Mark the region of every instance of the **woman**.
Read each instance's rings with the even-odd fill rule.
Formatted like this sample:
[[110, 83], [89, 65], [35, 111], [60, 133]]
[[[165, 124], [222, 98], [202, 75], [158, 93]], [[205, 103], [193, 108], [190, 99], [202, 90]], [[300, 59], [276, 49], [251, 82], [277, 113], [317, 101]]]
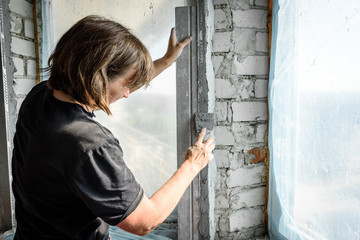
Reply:
[[168, 182], [155, 193], [149, 200], [122, 159], [123, 153], [118, 141], [111, 132], [93, 119], [93, 111], [102, 110], [110, 114], [109, 104], [128, 96], [132, 92], [147, 84], [157, 75], [173, 63], [191, 39], [186, 39], [178, 44], [173, 29], [170, 38], [167, 52], [164, 57], [153, 62], [147, 50], [139, 40], [120, 24], [97, 16], [89, 16], [79, 21], [62, 36], [49, 60], [50, 78], [34, 87], [23, 102], [20, 110], [14, 139], [13, 164], [13, 191], [16, 200], [15, 211], [17, 222], [16, 239], [109, 239], [109, 225], [117, 226], [129, 232], [143, 236], [158, 226], [173, 210], [191, 181], [212, 158], [211, 152], [215, 146], [211, 138], [203, 143], [205, 129], [200, 133], [197, 143], [188, 149], [184, 162]]

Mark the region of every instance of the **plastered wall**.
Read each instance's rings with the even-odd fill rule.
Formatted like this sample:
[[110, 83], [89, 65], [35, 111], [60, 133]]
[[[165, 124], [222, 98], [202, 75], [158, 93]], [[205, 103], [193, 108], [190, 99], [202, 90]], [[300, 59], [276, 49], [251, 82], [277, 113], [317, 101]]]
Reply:
[[268, 61], [267, 36], [267, 22], [268, 8], [266, 0], [214, 0], [215, 32], [213, 38], [212, 58], [215, 74], [215, 87], [217, 126], [215, 128], [215, 136], [217, 145], [215, 153], [218, 175], [215, 210], [217, 218], [217, 239], [253, 239], [266, 233], [265, 218], [265, 208], [266, 176], [263, 151], [265, 146], [264, 139], [266, 129], [267, 109]]

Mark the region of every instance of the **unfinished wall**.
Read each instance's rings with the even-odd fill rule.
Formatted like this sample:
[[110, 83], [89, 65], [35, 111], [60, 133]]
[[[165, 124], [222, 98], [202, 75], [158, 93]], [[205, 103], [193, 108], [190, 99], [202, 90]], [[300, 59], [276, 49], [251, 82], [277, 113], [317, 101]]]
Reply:
[[216, 145], [215, 156], [218, 172], [218, 179], [216, 193], [217, 239], [251, 239], [266, 233], [265, 214], [266, 177], [264, 159], [262, 152], [266, 127], [267, 113], [268, 60], [267, 39], [267, 0], [214, 0], [215, 32], [213, 38], [212, 58], [215, 74], [215, 89], [217, 124], [215, 128]]
[[[30, 0], [3, 0], [4, 16], [4, 26], [5, 46], [4, 45], [5, 54], [10, 57], [5, 58], [7, 74], [7, 89], [8, 105], [6, 106], [8, 110], [8, 114], [9, 130], [8, 139], [9, 148], [12, 149], [12, 141], [15, 130], [15, 124], [20, 106], [26, 95], [36, 82], [36, 59], [34, 39], [33, 8]], [[41, 21], [41, 12], [38, 13], [38, 24], [40, 27]], [[8, 157], [11, 159], [11, 150]], [[12, 210], [14, 206], [12, 199]], [[37, 1], [38, 6], [41, 1]], [[13, 225], [15, 222], [13, 216]], [[12, 166], [9, 163], [9, 168]]]
[[[34, 37], [33, 5], [31, 0], [10, 0], [9, 3], [11, 26], [11, 45], [10, 52], [11, 50], [10, 58], [14, 65], [13, 84], [13, 88], [15, 95], [16, 112], [18, 112], [20, 106], [26, 95], [36, 83], [36, 59]], [[41, 23], [41, 16], [39, 3], [37, 7], [38, 13], [38, 23]], [[40, 26], [38, 26], [38, 32], [41, 32]], [[37, 35], [41, 37], [41, 34]]]

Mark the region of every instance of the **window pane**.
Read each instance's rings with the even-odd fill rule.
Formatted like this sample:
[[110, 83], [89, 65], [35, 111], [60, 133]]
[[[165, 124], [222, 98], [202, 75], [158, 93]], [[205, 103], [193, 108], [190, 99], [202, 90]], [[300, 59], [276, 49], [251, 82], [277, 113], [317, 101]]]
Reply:
[[[269, 207], [274, 208], [279, 207], [276, 214], [274, 209], [268, 211], [277, 217], [270, 220], [277, 221], [278, 227], [274, 222], [270, 223], [272, 232], [275, 236], [279, 233], [289, 239], [360, 239], [360, 146], [360, 116], [359, 112], [360, 100], [359, 58], [360, 48], [358, 41], [360, 37], [360, 6], [357, 0], [349, 1], [345, 4], [340, 1], [312, 1], [308, 0], [295, 3], [294, 1], [278, 1], [280, 8], [278, 16], [280, 22], [287, 18], [292, 24], [278, 24], [286, 28], [292, 28], [291, 39], [281, 33], [285, 29], [278, 29], [277, 42], [284, 37], [290, 44], [283, 46], [276, 43], [278, 49], [271, 54], [290, 52], [290, 58], [281, 58], [283, 62], [277, 61], [272, 67], [273, 77], [270, 89], [271, 94], [271, 142], [273, 151], [271, 172], [272, 176], [271, 190], [276, 192]], [[288, 95], [291, 91], [289, 98], [274, 96], [278, 94]], [[286, 8], [293, 10], [285, 17]], [[288, 64], [287, 68], [280, 69], [284, 64]], [[278, 107], [278, 104], [288, 106], [283, 108]]]
[[[165, 183], [176, 170], [177, 166], [176, 155], [176, 95], [175, 64], [157, 77], [146, 90], [141, 89], [130, 95], [129, 99], [122, 99], [111, 106], [113, 116], [107, 117], [103, 112], [95, 112], [96, 120], [109, 128], [119, 140], [124, 152], [124, 158], [127, 164], [143, 187], [147, 195], [151, 196], [159, 187]], [[96, 0], [94, 1], [52, 1], [53, 31], [55, 43], [69, 27], [86, 15], [95, 14], [101, 15], [122, 23], [131, 29], [134, 34], [141, 40], [148, 49], [153, 59], [161, 58], [165, 53], [171, 28], [175, 26], [175, 7], [182, 6], [187, 2], [183, 0], [166, 1], [168, 0], [146, 1], [141, 0], [133, 1], [108, 1]]]

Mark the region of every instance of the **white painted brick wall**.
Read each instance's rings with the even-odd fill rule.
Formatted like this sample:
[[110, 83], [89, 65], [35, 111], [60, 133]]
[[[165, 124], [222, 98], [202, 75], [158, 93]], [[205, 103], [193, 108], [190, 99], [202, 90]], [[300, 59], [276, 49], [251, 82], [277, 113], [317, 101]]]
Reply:
[[217, 74], [220, 67], [224, 59], [224, 56], [220, 56], [222, 55], [218, 56], [212, 56], [212, 62], [215, 75], [216, 74]]
[[267, 97], [268, 87], [268, 81], [266, 80], [262, 80], [262, 79], [260, 80], [256, 80], [255, 85], [255, 97], [258, 98], [263, 98]]
[[230, 164], [229, 157], [229, 151], [227, 150], [215, 150], [214, 153], [214, 155], [216, 162], [217, 167], [224, 168], [229, 168]]
[[21, 39], [17, 37], [12, 37], [11, 48], [11, 52], [15, 54], [29, 56], [35, 58], [35, 45], [33, 41], [32, 41]]
[[257, 32], [256, 35], [256, 51], [261, 52], [268, 52], [268, 34], [264, 32]]
[[247, 123], [234, 122], [232, 125], [232, 130], [234, 138], [236, 143], [233, 148], [238, 150], [249, 149], [251, 145], [252, 144], [256, 143], [255, 128], [255, 127], [250, 125]]
[[34, 24], [32, 20], [25, 20], [25, 37], [31, 38], [34, 39]]
[[255, 28], [262, 29], [266, 28], [267, 20], [267, 16], [268, 12], [264, 10], [250, 9], [252, 10], [237, 10], [232, 12], [234, 25], [235, 27], [248, 28]]
[[216, 140], [216, 144], [221, 145], [232, 145], [235, 143], [234, 138], [234, 137], [230, 128], [225, 126], [216, 126], [214, 129], [214, 133]]
[[34, 87], [36, 83], [35, 79], [20, 79], [14, 78], [14, 84], [13, 88], [16, 95], [19, 96], [24, 96]]
[[232, 46], [231, 41], [231, 32], [215, 32], [213, 36], [213, 47], [212, 51], [219, 52], [229, 52]]
[[14, 57], [13, 56], [13, 61], [15, 69], [15, 75], [18, 75], [23, 76], [24, 74], [24, 60], [20, 58]]
[[267, 7], [268, 5], [268, 0], [255, 0], [255, 3], [254, 4], [258, 6], [260, 6]]
[[227, 102], [216, 102], [215, 104], [217, 121], [226, 121], [227, 119]]
[[230, 200], [228, 200], [230, 203], [232, 209], [237, 209], [253, 207], [264, 205], [265, 203], [266, 188], [264, 187], [261, 187], [257, 188], [249, 189], [238, 191], [240, 192], [235, 192], [230, 195]]
[[215, 5], [220, 4], [228, 4], [228, 0], [213, 0], [213, 4]]
[[267, 125], [265, 124], [259, 124], [261, 125], [257, 125], [256, 132], [256, 142], [264, 142], [264, 139], [267, 128]]
[[255, 50], [254, 41], [255, 43], [255, 31], [252, 29], [243, 29], [235, 28], [233, 34], [233, 38], [234, 46], [234, 52], [240, 54], [244, 55], [244, 53], [248, 53], [253, 54]]
[[239, 61], [236, 57], [234, 60], [233, 67], [233, 72], [234, 74], [243, 75], [267, 75], [268, 73], [268, 57], [266, 56], [249, 56], [244, 59], [240, 60]]
[[236, 102], [232, 103], [233, 116], [233, 120], [236, 121], [247, 121], [266, 120], [267, 118], [267, 104], [264, 102]]
[[261, 209], [251, 209], [247, 210], [239, 210], [231, 213], [229, 219], [229, 225], [230, 231], [236, 231], [241, 230], [245, 228], [248, 228], [256, 226], [260, 223], [264, 223], [264, 217], [263, 210]]
[[219, 208], [228, 209], [229, 207], [229, 201], [226, 197], [222, 195], [219, 195], [216, 197], [216, 201], [215, 199], [216, 203], [215, 203]]
[[23, 0], [10, 0], [9, 5], [11, 21], [11, 38], [10, 53], [11, 51], [10, 59], [13, 63], [15, 68], [13, 76], [13, 90], [15, 94], [15, 99], [11, 100], [16, 104], [16, 111], [18, 111], [22, 102], [27, 94], [36, 83], [36, 59], [34, 39], [33, 9], [29, 1]]
[[267, 128], [267, 99], [268, 70], [267, 21], [267, 0], [215, 0], [215, 17], [214, 21], [215, 33], [213, 39], [212, 60], [216, 78], [215, 87], [217, 125], [214, 129], [216, 145], [215, 156], [218, 173], [218, 182], [216, 188], [216, 201], [215, 205], [217, 220], [217, 235], [215, 239], [256, 239], [267, 231], [264, 219], [266, 180], [265, 164], [261, 162], [257, 163], [252, 163], [255, 157], [251, 152], [255, 149], [261, 149], [265, 144], [264, 140]]
[[238, 96], [239, 96], [241, 100], [248, 99], [254, 97], [254, 86], [253, 81], [247, 80], [241, 80], [237, 86], [236, 84], [236, 86], [238, 90]]
[[234, 170], [229, 170], [227, 173], [227, 177], [228, 177], [226, 182], [228, 187], [231, 188], [235, 187], [244, 186], [262, 183], [265, 176], [265, 166], [263, 165], [253, 165], [249, 167], [245, 167]]
[[215, 97], [220, 98], [232, 98], [236, 97], [237, 93], [237, 89], [233, 85], [229, 79], [215, 79]]
[[10, 11], [14, 13], [16, 13], [24, 17], [32, 19], [33, 15], [33, 10], [32, 5], [28, 2], [24, 0], [10, 0], [9, 5]]
[[36, 61], [34, 60], [28, 60], [27, 63], [27, 75], [31, 77], [36, 77]]
[[214, 26], [216, 30], [222, 29], [226, 29], [229, 23], [229, 19], [228, 19], [224, 10], [220, 9], [215, 9], [214, 12], [214, 16], [215, 20], [214, 22]]
[[11, 32], [18, 34], [21, 34], [23, 28], [22, 19], [13, 15], [12, 14], [10, 18], [11, 20]]

